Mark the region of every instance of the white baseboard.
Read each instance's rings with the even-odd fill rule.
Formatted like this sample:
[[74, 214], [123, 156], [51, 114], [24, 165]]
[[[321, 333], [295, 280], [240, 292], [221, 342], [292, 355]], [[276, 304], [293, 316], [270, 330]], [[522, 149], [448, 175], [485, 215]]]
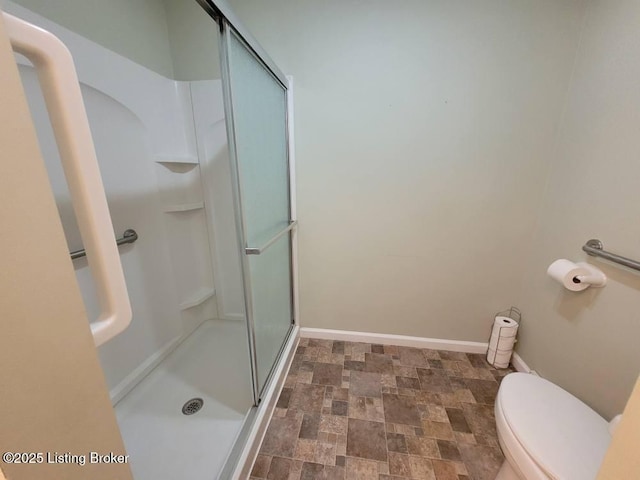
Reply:
[[250, 472], [263, 440], [270, 420], [290, 367], [294, 357], [299, 340], [300, 330], [299, 326], [294, 326], [283, 353], [282, 358], [273, 375], [273, 378], [261, 400], [260, 405], [244, 447], [237, 462], [236, 467], [231, 477], [234, 480], [243, 480], [249, 478]]
[[522, 358], [517, 352], [514, 352], [512, 356], [511, 362], [516, 371], [521, 372], [528, 373], [532, 373], [532, 371]]
[[338, 330], [311, 328], [300, 328], [300, 337], [311, 338], [350, 341], [355, 342], [374, 343], [421, 348], [452, 351], [468, 353], [477, 353], [484, 354], [487, 350], [488, 344], [484, 342], [477, 342], [439, 339], [409, 336]]

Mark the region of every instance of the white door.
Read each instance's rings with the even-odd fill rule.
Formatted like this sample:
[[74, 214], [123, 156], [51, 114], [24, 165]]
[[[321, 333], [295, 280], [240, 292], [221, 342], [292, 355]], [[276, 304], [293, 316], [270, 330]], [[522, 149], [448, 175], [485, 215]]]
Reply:
[[[10, 480], [67, 479], [131, 479], [130, 470], [97, 355], [94, 340], [79, 292], [59, 217], [39, 149], [5, 25], [0, 14], [0, 315], [0, 452], [4, 454], [0, 468]], [[125, 463], [91, 463], [98, 455], [122, 455], [112, 458]]]

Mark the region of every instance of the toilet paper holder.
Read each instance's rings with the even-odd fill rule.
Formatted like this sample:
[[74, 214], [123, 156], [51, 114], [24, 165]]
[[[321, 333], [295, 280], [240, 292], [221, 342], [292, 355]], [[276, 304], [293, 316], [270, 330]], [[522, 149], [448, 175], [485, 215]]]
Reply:
[[513, 306], [509, 309], [501, 312], [498, 312], [495, 316], [495, 317], [502, 316], [507, 317], [515, 321], [519, 325], [521, 321], [522, 316], [521, 312], [517, 307]]
[[[515, 344], [517, 340], [516, 336], [521, 322], [522, 316], [521, 311], [516, 307], [513, 306], [507, 310], [499, 312], [495, 315], [494, 320], [490, 328], [487, 344], [486, 358], [487, 362], [497, 368], [508, 368]], [[513, 335], [507, 335], [503, 336], [503, 329], [513, 330]], [[498, 329], [497, 333], [495, 330], [496, 326]], [[516, 324], [514, 329], [513, 323]], [[503, 327], [501, 323], [505, 324]], [[503, 339], [505, 343], [503, 346]]]

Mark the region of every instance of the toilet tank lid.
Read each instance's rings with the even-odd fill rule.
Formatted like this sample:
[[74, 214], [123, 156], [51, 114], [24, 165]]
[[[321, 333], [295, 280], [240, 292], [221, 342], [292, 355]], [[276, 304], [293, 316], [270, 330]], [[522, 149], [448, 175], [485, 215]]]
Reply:
[[538, 466], [554, 479], [595, 479], [611, 439], [608, 429], [608, 422], [580, 400], [553, 383], [534, 375], [522, 373], [515, 373], [506, 376], [502, 381], [498, 395], [498, 400], [502, 413], [514, 435]]

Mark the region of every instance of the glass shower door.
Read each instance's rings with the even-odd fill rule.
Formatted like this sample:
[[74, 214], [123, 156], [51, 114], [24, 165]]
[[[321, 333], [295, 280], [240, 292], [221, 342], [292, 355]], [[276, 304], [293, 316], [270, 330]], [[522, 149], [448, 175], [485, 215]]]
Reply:
[[254, 384], [257, 401], [277, 360], [293, 324], [291, 261], [291, 230], [296, 224], [291, 221], [287, 129], [287, 88], [250, 49], [234, 30], [225, 22], [222, 33], [223, 86], [226, 91], [227, 124], [232, 167], [235, 178], [235, 198], [238, 233], [241, 244], [247, 314], [254, 355]]

